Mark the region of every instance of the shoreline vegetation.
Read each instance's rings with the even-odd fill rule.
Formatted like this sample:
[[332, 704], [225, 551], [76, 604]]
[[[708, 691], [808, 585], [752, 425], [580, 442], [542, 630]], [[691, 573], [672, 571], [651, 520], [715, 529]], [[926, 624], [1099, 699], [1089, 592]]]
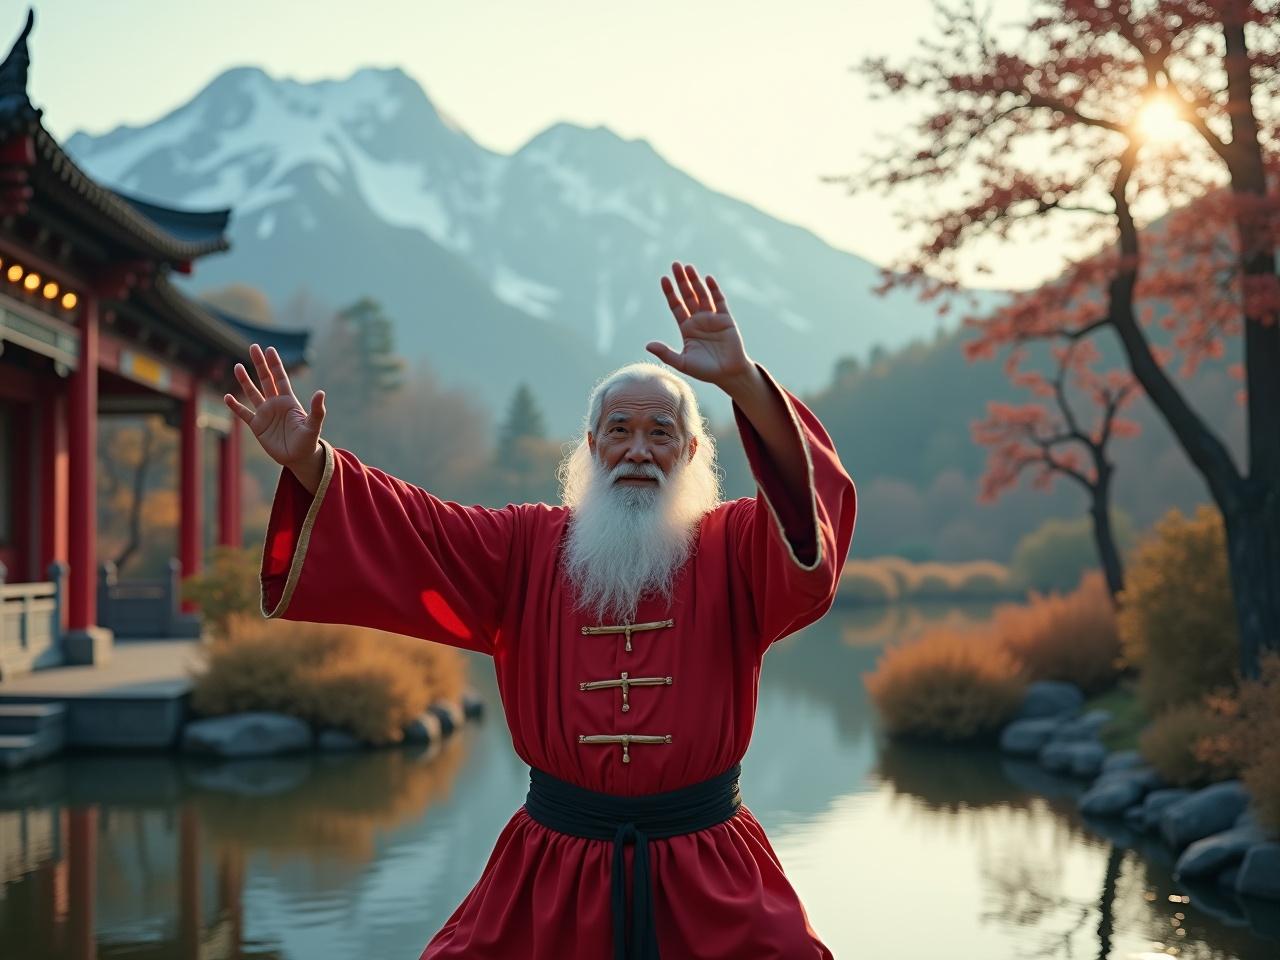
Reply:
[[[886, 644], [874, 669], [862, 679], [889, 740], [932, 742], [959, 747], [998, 743], [1005, 753], [1032, 759], [1050, 773], [1095, 781], [1079, 800], [1082, 813], [1123, 818], [1140, 831], [1160, 831], [1181, 854], [1178, 874], [1211, 877], [1235, 892], [1280, 900], [1280, 708], [1280, 655], [1263, 657], [1261, 678], [1242, 679], [1222, 517], [1214, 508], [1203, 504], [1191, 517], [1171, 509], [1127, 557], [1125, 587], [1113, 599], [1099, 570], [1086, 571], [1071, 592], [1029, 592], [1022, 601], [997, 602], [987, 622], [969, 623], [942, 620]], [[850, 575], [865, 597], [868, 582], [893, 583], [904, 567], [883, 563], [880, 572], [857, 571]], [[935, 591], [942, 578], [932, 570], [907, 581], [903, 593], [912, 600]], [[1189, 816], [1207, 827], [1190, 831], [1170, 826]], [[951, 582], [961, 584], [975, 575], [957, 572]]]

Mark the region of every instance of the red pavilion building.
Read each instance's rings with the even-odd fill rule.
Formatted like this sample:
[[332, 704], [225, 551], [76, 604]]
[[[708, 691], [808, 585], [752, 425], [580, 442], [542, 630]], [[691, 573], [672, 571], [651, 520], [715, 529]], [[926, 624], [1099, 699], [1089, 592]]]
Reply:
[[174, 274], [190, 274], [197, 259], [227, 249], [228, 210], [182, 211], [131, 197], [97, 182], [79, 168], [46, 130], [26, 93], [32, 13], [0, 72], [0, 679], [46, 665], [101, 662], [113, 643], [112, 624], [101, 615], [96, 550], [97, 437], [99, 413], [163, 413], [180, 426], [180, 512], [178, 557], [183, 575], [201, 570], [204, 526], [201, 453], [205, 431], [217, 435], [217, 543], [240, 545], [240, 426], [221, 401], [224, 392], [239, 392], [231, 371], [235, 362], [247, 359], [250, 342], [275, 345], [290, 368], [303, 363], [306, 333], [256, 326], [191, 300], [173, 284]]

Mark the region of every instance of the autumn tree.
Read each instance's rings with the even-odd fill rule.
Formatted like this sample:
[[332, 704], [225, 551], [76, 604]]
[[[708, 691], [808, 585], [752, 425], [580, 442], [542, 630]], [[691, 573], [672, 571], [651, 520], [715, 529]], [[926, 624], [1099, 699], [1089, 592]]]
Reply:
[[[987, 469], [980, 481], [980, 502], [991, 502], [1016, 484], [1024, 471], [1033, 470], [1033, 487], [1045, 490], [1060, 475], [1078, 484], [1086, 493], [1095, 546], [1111, 599], [1115, 603], [1124, 586], [1123, 564], [1111, 523], [1111, 484], [1115, 468], [1107, 453], [1112, 438], [1136, 435], [1140, 426], [1119, 414], [1136, 394], [1136, 384], [1129, 372], [1113, 370], [1101, 375], [1091, 368], [1098, 351], [1086, 340], [1052, 347], [1055, 370], [1051, 378], [1035, 370], [1018, 371], [1016, 353], [1008, 364], [1013, 381], [1044, 399], [1022, 405], [988, 402], [986, 419], [972, 424], [973, 440], [989, 448]], [[1087, 423], [1070, 395], [1069, 386], [1088, 397], [1095, 416]]]
[[[940, 27], [905, 63], [869, 60], [864, 69], [882, 91], [901, 98], [919, 94], [926, 104], [906, 140], [872, 159], [869, 169], [857, 177], [828, 178], [928, 194], [904, 215], [923, 239], [885, 274], [885, 287], [909, 287], [930, 298], [954, 290], [976, 253], [1052, 229], [1070, 230], [1069, 247], [1078, 250], [1059, 279], [984, 318], [969, 317], [975, 357], [1038, 341], [1075, 342], [1106, 329], [1118, 339], [1130, 371], [1204, 481], [1224, 518], [1239, 633], [1241, 674], [1257, 677], [1260, 650], [1280, 650], [1280, 279], [1275, 276], [1280, 162], [1280, 4], [1273, 0], [1037, 0], [1027, 15], [1010, 23], [971, 3], [937, 2]], [[1185, 377], [1201, 362], [1223, 359], [1229, 347], [1240, 350], [1241, 402], [1246, 405], [1248, 464], [1237, 466], [1219, 429], [1194, 408], [1168, 366], [1180, 354]], [[1153, 342], [1148, 329], [1157, 319], [1173, 338], [1169, 347]]]

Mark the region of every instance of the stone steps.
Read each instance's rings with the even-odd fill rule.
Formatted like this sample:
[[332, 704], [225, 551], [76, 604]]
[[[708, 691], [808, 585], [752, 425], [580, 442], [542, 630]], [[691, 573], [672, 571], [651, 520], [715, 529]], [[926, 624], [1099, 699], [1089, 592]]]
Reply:
[[61, 703], [6, 703], [0, 705], [0, 769], [12, 770], [53, 756], [61, 752], [66, 742], [66, 711]]

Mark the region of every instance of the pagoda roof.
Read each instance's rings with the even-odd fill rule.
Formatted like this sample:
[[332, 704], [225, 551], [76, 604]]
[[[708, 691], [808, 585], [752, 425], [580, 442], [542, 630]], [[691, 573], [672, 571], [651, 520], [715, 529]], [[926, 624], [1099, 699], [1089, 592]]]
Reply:
[[236, 330], [247, 343], [257, 343], [265, 349], [269, 346], [275, 347], [287, 369], [293, 369], [307, 364], [306, 349], [310, 331], [302, 329], [291, 329], [259, 324], [203, 302], [201, 307], [219, 320]]
[[32, 179], [38, 195], [52, 194], [60, 199], [70, 194], [77, 200], [74, 209], [135, 255], [181, 265], [206, 254], [230, 249], [225, 233], [231, 209], [192, 211], [177, 209], [122, 193], [96, 182], [78, 166], [42, 125], [42, 110], [33, 106], [26, 91], [29, 62], [27, 42], [35, 16], [29, 9], [26, 25], [0, 68], [0, 142], [22, 135], [30, 136], [36, 153]]

